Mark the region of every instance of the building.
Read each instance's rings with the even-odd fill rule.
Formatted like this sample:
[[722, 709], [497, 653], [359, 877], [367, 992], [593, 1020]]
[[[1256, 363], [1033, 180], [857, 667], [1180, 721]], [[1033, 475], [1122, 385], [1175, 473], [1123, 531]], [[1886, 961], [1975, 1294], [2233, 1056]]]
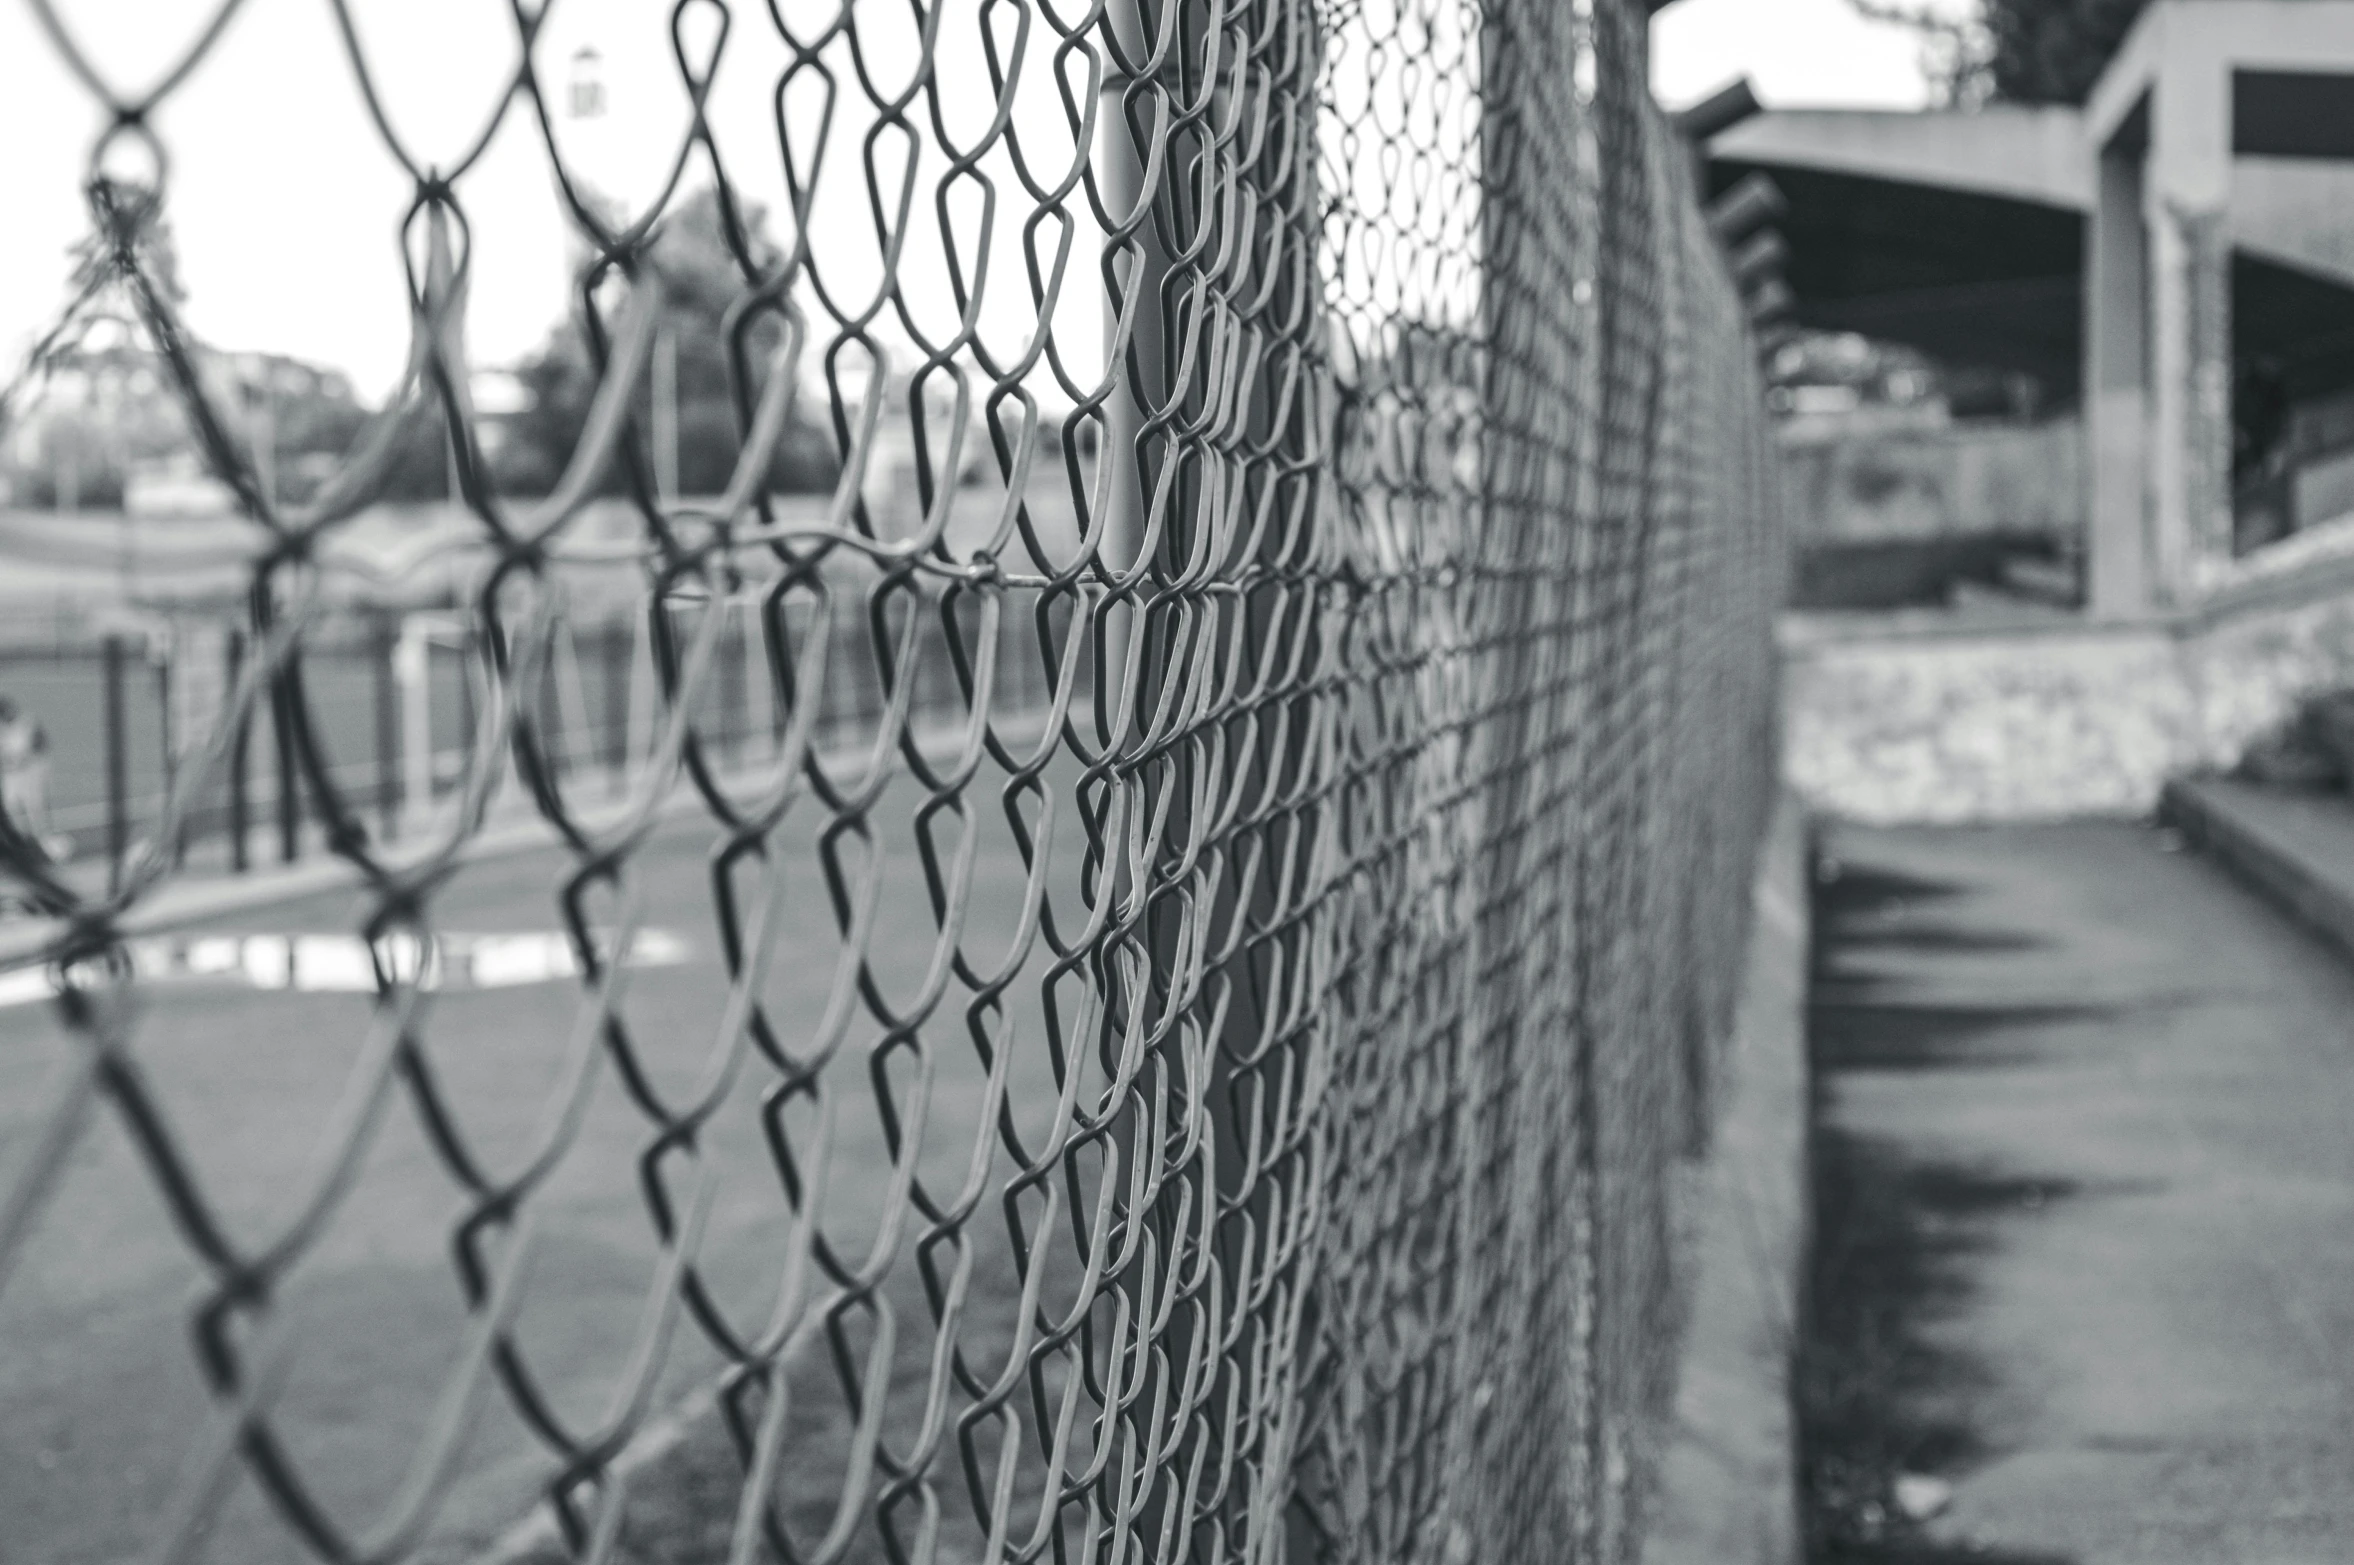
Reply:
[[2354, 681], [2354, 0], [2154, 0], [2082, 109], [2001, 107], [1915, 114], [1801, 110], [1756, 114], [1706, 138], [1709, 185], [1722, 197], [1763, 176], [1778, 194], [1780, 281], [1791, 319], [2032, 375], [2080, 429], [2081, 611], [1807, 617], [1792, 625], [1793, 772], [1829, 806], [1873, 816], [2027, 814], [2147, 805], [2168, 772], [2228, 764], [2312, 691]]

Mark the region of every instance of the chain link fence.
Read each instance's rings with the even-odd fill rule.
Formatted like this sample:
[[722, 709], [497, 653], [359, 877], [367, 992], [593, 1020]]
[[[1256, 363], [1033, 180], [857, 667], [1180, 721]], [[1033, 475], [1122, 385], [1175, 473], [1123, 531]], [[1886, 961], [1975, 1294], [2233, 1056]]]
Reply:
[[[399, 230], [415, 347], [401, 388], [309, 500], [277, 499], [154, 261], [173, 192], [158, 117], [222, 49], [232, 2], [149, 92], [113, 83], [79, 40], [93, 20], [31, 0], [61, 62], [110, 117], [87, 180], [96, 244], [52, 345], [94, 309], [125, 309], [253, 531], [235, 667], [98, 884], [11, 818], [0, 851], [22, 909], [0, 933], [50, 1068], [10, 1092], [0, 1170], [0, 1379], [28, 1430], [94, 1381], [34, 1364], [71, 1330], [89, 1254], [145, 1220], [169, 1236], [169, 1359], [201, 1389], [163, 1475], [39, 1479], [118, 1530], [42, 1533], [55, 1557], [1013, 1561], [1630, 1559], [1678, 1331], [1671, 1175], [1703, 1128], [1774, 768], [1772, 612], [1783, 563], [1745, 320], [1693, 199], [1689, 155], [1647, 99], [1644, 12], [1620, 0], [1206, 0], [686, 3], [638, 24], [674, 61], [691, 112], [662, 196], [621, 215], [577, 177], [535, 44], [554, 7], [515, 6], [513, 78], [471, 154], [436, 167], [407, 150], [346, 0], [327, 0], [377, 138], [414, 184]], [[598, 387], [563, 473], [533, 497], [497, 483], [464, 352], [472, 176], [494, 135], [538, 149], [583, 249], [575, 298]], [[351, 599], [342, 552], [419, 428], [444, 441], [469, 564], [422, 787], [352, 753], [321, 668]], [[346, 890], [275, 947], [156, 943], [206, 906], [188, 823], [221, 809], [257, 724]], [[736, 280], [724, 319], [736, 455], [721, 494], [680, 499], [643, 389], [664, 357], [664, 221], [696, 190], [712, 191]], [[456, 973], [485, 878], [556, 928], [530, 1013], [466, 1011]], [[215, 1056], [185, 1057], [210, 1016], [180, 981], [269, 952], [282, 982], [244, 995]], [[766, 480], [785, 431], [814, 415], [841, 467], [822, 505], [786, 505]], [[705, 109], [720, 72], [759, 69], [775, 103], [766, 140], [730, 143]], [[352, 1008], [328, 1014], [294, 991], [305, 953], [343, 952]], [[608, 1283], [620, 1298], [618, 1328], [551, 1338], [544, 1324]], [[730, 173], [780, 162], [788, 202], [763, 221]], [[245, 1064], [281, 1031], [311, 1052], [283, 1072]], [[821, 187], [848, 185], [865, 226], [822, 217]], [[381, 1362], [411, 1333], [434, 1338], [411, 1372]], [[528, 1091], [492, 1073], [524, 1053], [545, 1064]], [[414, 1251], [411, 1292], [368, 1289]], [[39, 351], [7, 405], [39, 395]]]

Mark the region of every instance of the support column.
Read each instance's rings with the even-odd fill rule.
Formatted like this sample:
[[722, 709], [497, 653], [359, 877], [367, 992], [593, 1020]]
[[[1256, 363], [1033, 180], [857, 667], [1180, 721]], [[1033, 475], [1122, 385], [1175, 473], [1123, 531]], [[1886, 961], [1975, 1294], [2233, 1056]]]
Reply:
[[2226, 210], [2230, 184], [2230, 82], [2228, 61], [2190, 26], [2169, 29], [2153, 107], [2144, 215], [2148, 231], [2151, 442], [2151, 552], [2159, 601], [2181, 604], [2191, 595], [2207, 561], [2228, 559], [2230, 538], [2227, 278]]
[[2142, 196], [2146, 155], [2146, 114], [2138, 111], [2097, 159], [2095, 197], [2087, 235], [2083, 400], [2087, 442], [2086, 596], [2089, 613], [2100, 618], [2128, 618], [2149, 610], [2153, 598], [2148, 530], [2149, 511], [2147, 358], [2148, 250]]

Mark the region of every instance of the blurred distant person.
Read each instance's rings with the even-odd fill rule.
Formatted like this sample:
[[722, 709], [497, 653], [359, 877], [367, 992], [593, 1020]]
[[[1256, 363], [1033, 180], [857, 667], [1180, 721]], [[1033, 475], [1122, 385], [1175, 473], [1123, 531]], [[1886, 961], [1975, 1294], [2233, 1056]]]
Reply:
[[50, 755], [47, 734], [39, 721], [8, 697], [0, 695], [0, 808], [22, 833], [51, 857], [58, 857], [60, 845], [48, 831]]

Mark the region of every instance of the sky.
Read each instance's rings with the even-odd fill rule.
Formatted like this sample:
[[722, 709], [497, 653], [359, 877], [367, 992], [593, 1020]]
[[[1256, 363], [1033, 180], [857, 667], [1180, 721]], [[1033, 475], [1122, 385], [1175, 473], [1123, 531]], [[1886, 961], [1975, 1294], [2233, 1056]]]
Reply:
[[[169, 204], [194, 330], [219, 347], [285, 353], [346, 371], [367, 398], [390, 391], [405, 360], [409, 331], [397, 231], [411, 181], [370, 125], [327, 0], [246, 0], [201, 66], [156, 115], [170, 156]], [[80, 190], [102, 115], [21, 0], [0, 3], [0, 247], [0, 378], [12, 372], [64, 302], [71, 246], [88, 230]], [[1747, 73], [1768, 105], [1917, 106], [1925, 94], [1913, 39], [1901, 29], [1862, 20], [1845, 0], [1678, 0], [1654, 22], [1654, 87], [1674, 107]], [[631, 203], [657, 186], [686, 123], [686, 101], [661, 30], [668, 0], [560, 0], [534, 53], [560, 109], [577, 49], [596, 46], [609, 110], [601, 120], [558, 120], [569, 156], [605, 193]], [[511, 111], [460, 188], [476, 230], [467, 342], [477, 365], [514, 364], [540, 343], [563, 310], [572, 250], [534, 126]], [[513, 71], [515, 43], [504, 0], [351, 0], [388, 116], [420, 166], [443, 164], [474, 139]], [[709, 110], [724, 146], [744, 149], [729, 174], [774, 213], [786, 208], [769, 98], [784, 55], [758, 6], [740, 3]], [[128, 97], [159, 77], [213, 9], [205, 0], [53, 0], [99, 75]], [[813, 228], [838, 248], [871, 234], [861, 181], [822, 181]], [[995, 329], [1011, 340], [1030, 329], [1021, 289], [995, 287]], [[1000, 211], [990, 264], [1020, 272], [1016, 222]], [[828, 166], [848, 166], [861, 127], [854, 116], [836, 126]], [[1026, 121], [1050, 130], [1053, 116], [1042, 98]], [[969, 38], [942, 47], [978, 55]]]
[[1653, 88], [1660, 101], [1673, 109], [1697, 100], [1736, 77], [1746, 74], [1767, 107], [1866, 107], [1911, 109], [1923, 106], [1928, 95], [1914, 35], [1903, 27], [1865, 20], [1847, 0], [1680, 0], [1657, 13], [1652, 26]]

